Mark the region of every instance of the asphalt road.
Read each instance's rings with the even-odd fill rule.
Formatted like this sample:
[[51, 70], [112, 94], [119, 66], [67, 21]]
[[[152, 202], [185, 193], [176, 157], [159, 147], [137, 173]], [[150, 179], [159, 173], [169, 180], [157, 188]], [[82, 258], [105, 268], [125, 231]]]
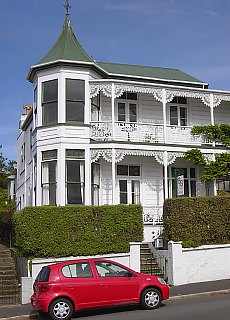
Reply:
[[[133, 306], [114, 308], [100, 310], [84, 311], [76, 313], [74, 319], [83, 320], [154, 320], [218, 320], [230, 320], [230, 294], [221, 294], [223, 295], [207, 296], [198, 296], [175, 300], [165, 301], [163, 305], [159, 309], [150, 311], [146, 310], [140, 310]], [[37, 320], [47, 320], [47, 318], [38, 317]]]

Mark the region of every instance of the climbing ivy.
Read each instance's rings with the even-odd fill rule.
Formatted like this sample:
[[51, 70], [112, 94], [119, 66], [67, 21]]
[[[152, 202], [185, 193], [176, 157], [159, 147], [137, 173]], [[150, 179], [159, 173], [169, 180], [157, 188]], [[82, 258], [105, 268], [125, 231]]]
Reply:
[[226, 124], [221, 124], [219, 125], [197, 126], [194, 126], [191, 131], [193, 135], [205, 135], [207, 139], [213, 142], [218, 142], [222, 143], [224, 147], [229, 148], [230, 148], [230, 125]]
[[[230, 154], [226, 153], [222, 153], [215, 156], [215, 160], [208, 163], [205, 158], [201, 151], [197, 149], [193, 149], [186, 152], [184, 156], [185, 160], [189, 160], [193, 161], [195, 165], [204, 167], [204, 171], [200, 178], [202, 182], [208, 181], [212, 181], [218, 179], [222, 179], [228, 177], [230, 173]], [[209, 141], [221, 143], [225, 148], [230, 149], [230, 125], [224, 124], [219, 125], [199, 126], [194, 126], [191, 131], [193, 135], [204, 135]]]

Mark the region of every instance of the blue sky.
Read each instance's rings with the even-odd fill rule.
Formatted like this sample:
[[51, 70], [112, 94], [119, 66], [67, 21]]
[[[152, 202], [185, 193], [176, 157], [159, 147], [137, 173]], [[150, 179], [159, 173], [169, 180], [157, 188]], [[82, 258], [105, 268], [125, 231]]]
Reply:
[[[230, 47], [230, 0], [70, 0], [71, 7], [70, 14], [72, 25], [78, 38], [85, 49], [97, 61], [124, 63], [154, 66], [178, 68], [210, 84], [210, 88], [225, 90], [230, 90], [230, 61], [229, 57]], [[22, 110], [23, 104], [32, 104], [32, 86], [26, 79], [30, 66], [35, 64], [45, 55], [55, 42], [61, 31], [65, 16], [64, 0], [0, 0], [0, 65], [1, 69], [0, 88], [0, 106], [1, 110], [0, 123], [0, 142], [3, 146], [2, 153], [10, 159], [16, 159], [16, 141], [18, 134], [18, 123]]]

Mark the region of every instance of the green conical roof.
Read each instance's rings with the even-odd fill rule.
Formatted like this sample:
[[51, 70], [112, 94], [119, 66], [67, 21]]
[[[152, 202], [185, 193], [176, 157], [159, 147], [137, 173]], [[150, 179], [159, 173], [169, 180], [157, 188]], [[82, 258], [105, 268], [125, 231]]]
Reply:
[[85, 62], [94, 62], [92, 58], [87, 54], [76, 37], [72, 28], [69, 16], [69, 14], [66, 14], [65, 23], [64, 21], [63, 29], [57, 41], [51, 50], [39, 61], [37, 65], [56, 61], [65, 60]]

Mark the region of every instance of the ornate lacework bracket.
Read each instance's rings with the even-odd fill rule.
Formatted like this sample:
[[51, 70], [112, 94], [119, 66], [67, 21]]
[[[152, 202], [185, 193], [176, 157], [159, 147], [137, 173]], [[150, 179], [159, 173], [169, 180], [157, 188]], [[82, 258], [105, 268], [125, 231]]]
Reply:
[[[207, 92], [184, 90], [172, 90], [166, 89], [165, 94], [166, 103], [171, 102], [175, 96], [181, 97], [201, 99], [201, 100], [206, 106], [211, 107], [212, 103], [214, 108], [220, 105], [221, 101], [230, 101], [230, 95], [218, 94], [207, 93]], [[141, 86], [135, 85], [115, 84], [114, 89], [115, 87], [115, 98], [119, 98], [125, 92], [141, 93], [146, 94], [150, 94], [154, 96], [157, 101], [162, 102], [164, 98], [163, 95], [163, 90], [165, 89], [160, 89], [155, 87], [150, 87], [139, 85]], [[90, 98], [97, 96], [100, 90], [107, 97], [112, 98], [112, 83], [90, 83]], [[211, 97], [213, 94], [213, 102]]]
[[[117, 163], [121, 162], [124, 158], [126, 155], [133, 156], [134, 156], [154, 157], [155, 159], [159, 164], [164, 165], [164, 152], [162, 151], [158, 151], [138, 150], [116, 149], [115, 152], [115, 162]], [[111, 163], [112, 161], [112, 149], [92, 149], [91, 152], [91, 163], [97, 161], [101, 157], [106, 161]], [[170, 165], [175, 162], [176, 158], [182, 158], [185, 154], [181, 152], [168, 152], [167, 154], [168, 156], [167, 161], [168, 165]]]

